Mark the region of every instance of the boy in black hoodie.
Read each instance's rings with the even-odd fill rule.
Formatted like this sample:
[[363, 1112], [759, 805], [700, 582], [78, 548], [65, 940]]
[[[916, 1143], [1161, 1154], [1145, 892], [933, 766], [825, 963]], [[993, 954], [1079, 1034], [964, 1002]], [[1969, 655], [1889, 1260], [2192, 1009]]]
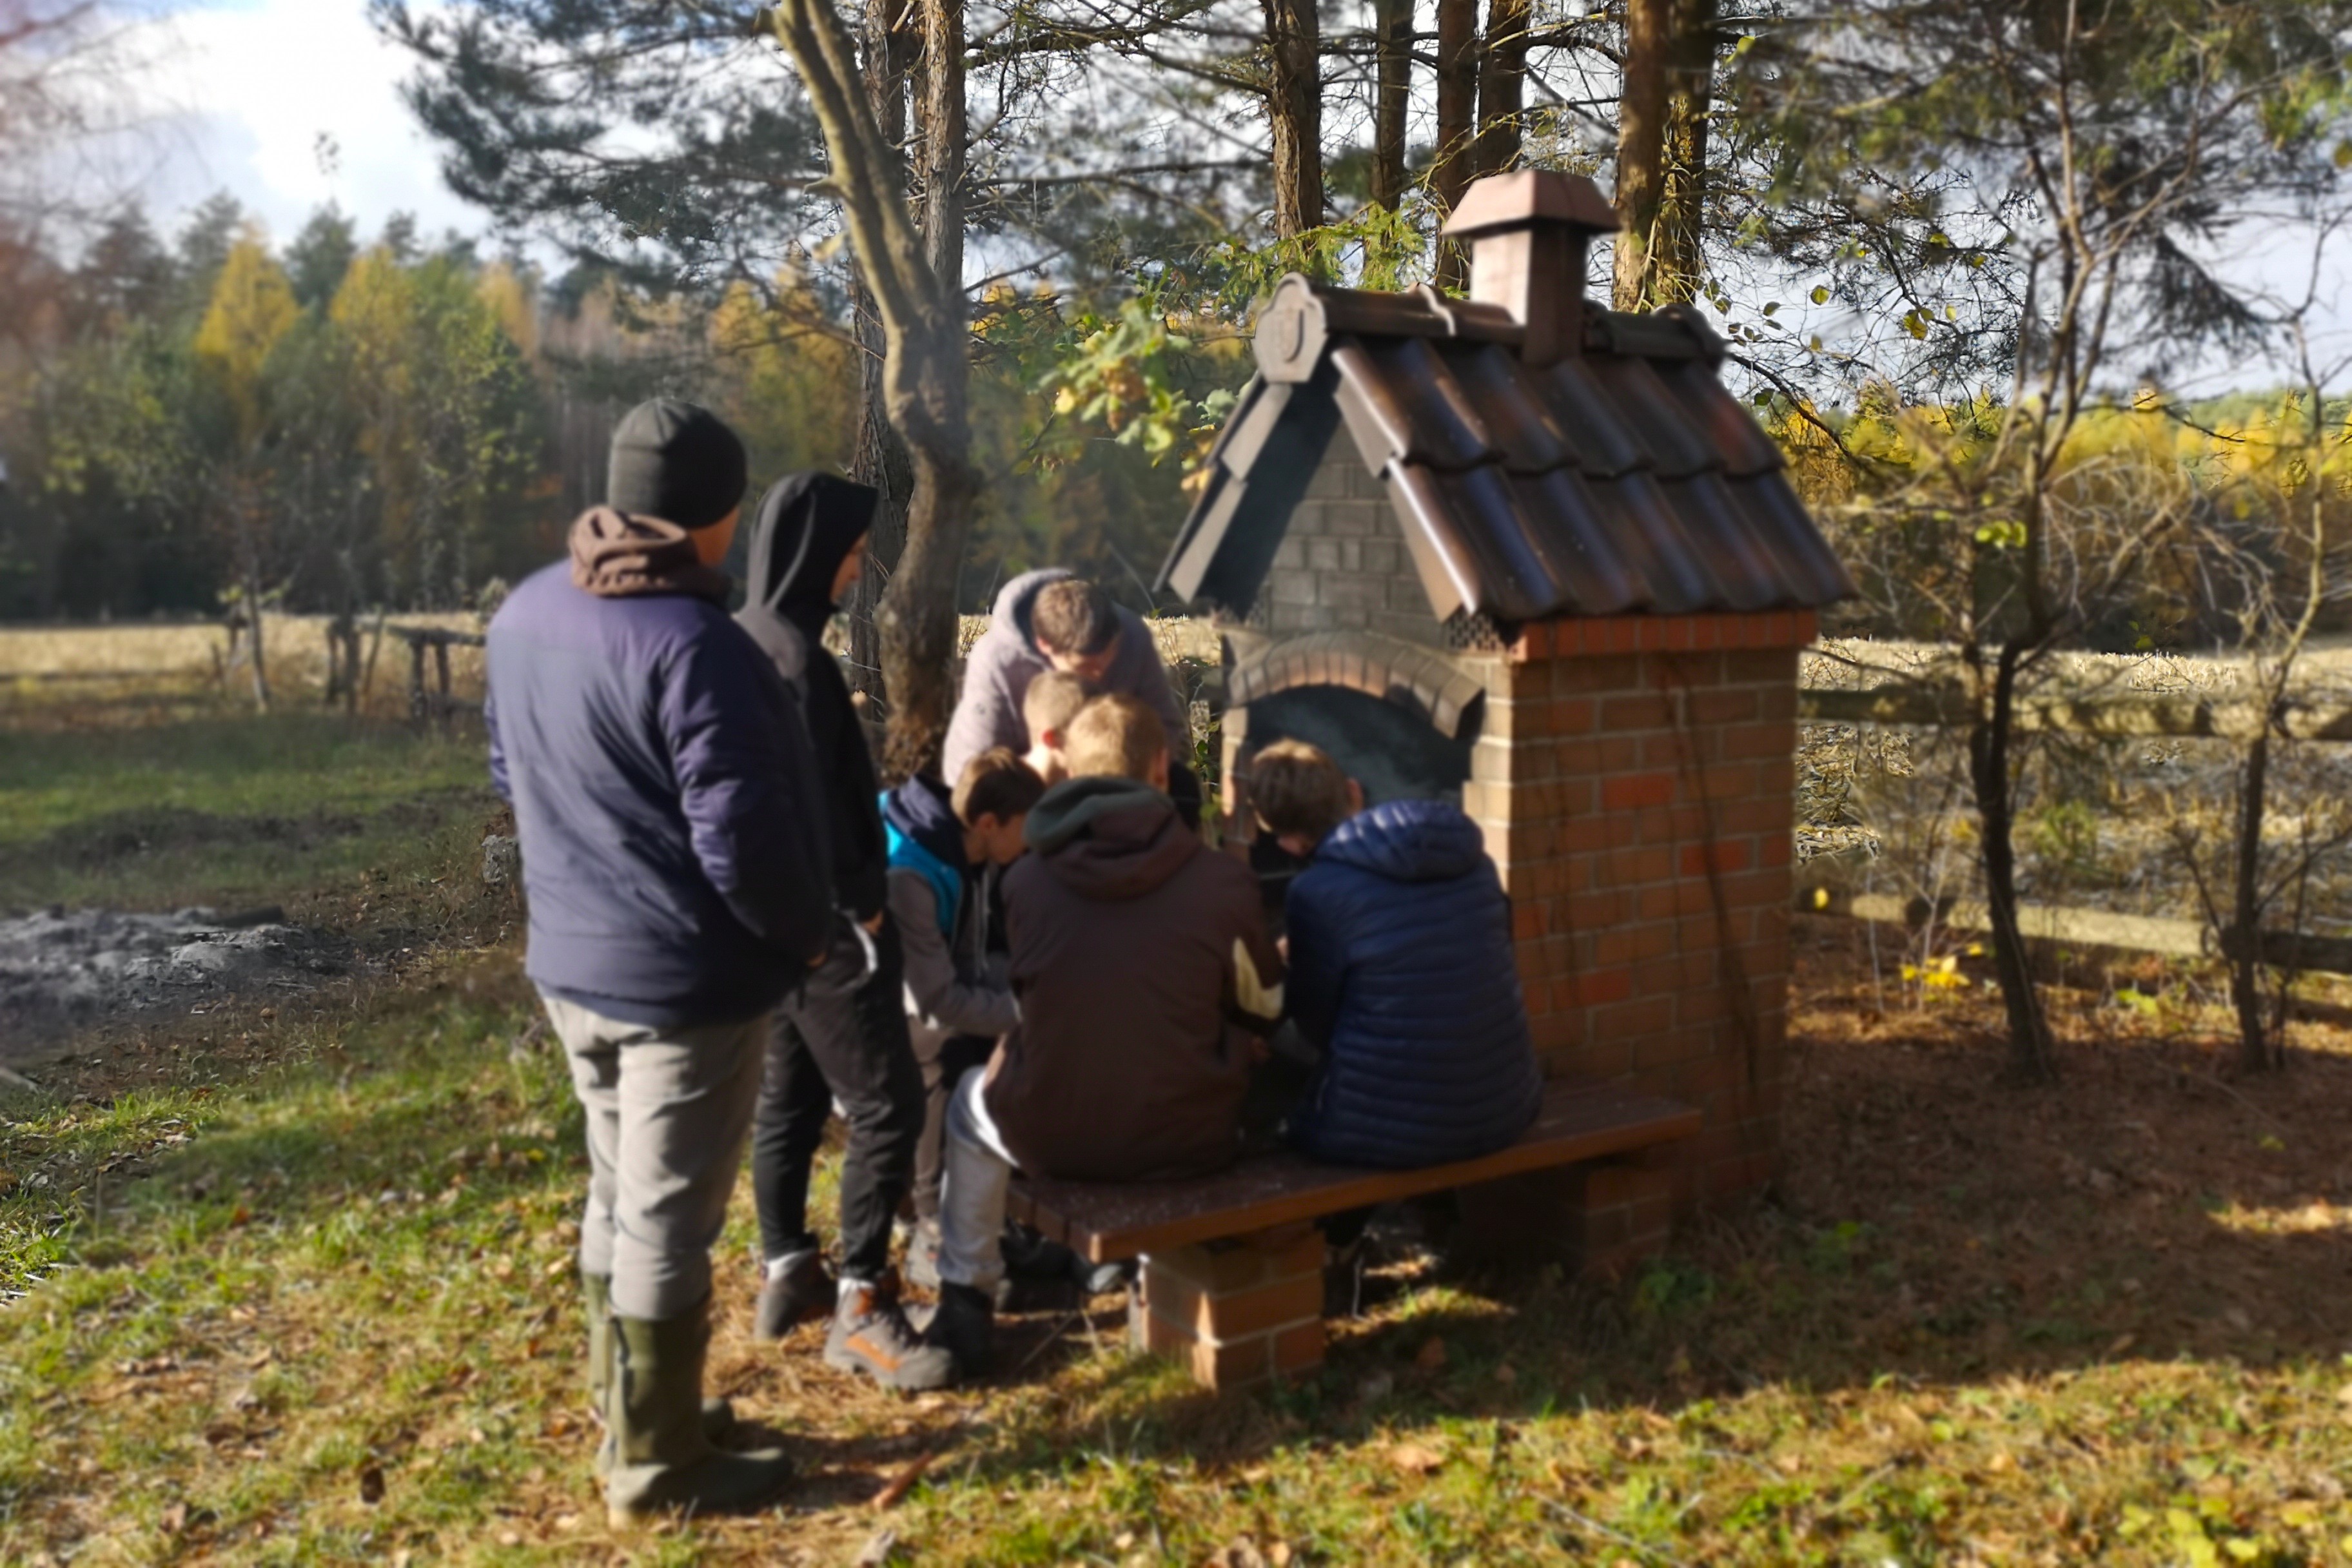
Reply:
[[[754, 1335], [772, 1341], [800, 1321], [833, 1311], [824, 1359], [896, 1389], [937, 1389], [953, 1379], [951, 1359], [917, 1336], [901, 1311], [889, 1256], [893, 1219], [909, 1188], [926, 1098], [902, 1004], [903, 950], [886, 901], [887, 851], [870, 752], [839, 666], [820, 639], [839, 599], [859, 575], [877, 492], [831, 475], [803, 473], [782, 479], [762, 497], [750, 542], [746, 605], [737, 618], [772, 658], [801, 705], [824, 785], [838, 910], [826, 956], [775, 1016], [753, 1134], [753, 1178], [766, 1268]], [[850, 1128], [841, 1182], [841, 1270], [837, 1295], [804, 1216], [812, 1164], [836, 1100]]]

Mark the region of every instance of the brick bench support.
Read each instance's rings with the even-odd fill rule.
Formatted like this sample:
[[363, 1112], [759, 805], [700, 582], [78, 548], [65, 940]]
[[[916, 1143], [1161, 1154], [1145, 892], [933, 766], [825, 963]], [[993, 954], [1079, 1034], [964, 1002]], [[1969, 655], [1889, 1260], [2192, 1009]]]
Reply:
[[1137, 1294], [1130, 1302], [1130, 1337], [1137, 1349], [1189, 1363], [1196, 1382], [1215, 1391], [1308, 1372], [1322, 1363], [1326, 1338], [1323, 1322], [1325, 1246], [1320, 1232], [1311, 1226], [1289, 1226], [1213, 1242], [1181, 1246], [1142, 1257]]
[[1606, 1084], [1559, 1080], [1547, 1086], [1543, 1113], [1517, 1143], [1480, 1159], [1425, 1169], [1370, 1171], [1321, 1165], [1292, 1152], [1255, 1156], [1216, 1174], [1190, 1181], [1131, 1184], [1072, 1184], [1023, 1178], [1011, 1193], [1010, 1215], [1097, 1261], [1140, 1258], [1140, 1287], [1129, 1318], [1137, 1348], [1186, 1362], [1202, 1385], [1219, 1390], [1311, 1370], [1323, 1360], [1323, 1238], [1313, 1221], [1324, 1215], [1432, 1193], [1455, 1191], [1473, 1247], [1524, 1257], [1531, 1231], [1568, 1245], [1580, 1269], [1618, 1270], [1663, 1247], [1671, 1220], [1677, 1160], [1668, 1146], [1697, 1131], [1700, 1115], [1690, 1107]]

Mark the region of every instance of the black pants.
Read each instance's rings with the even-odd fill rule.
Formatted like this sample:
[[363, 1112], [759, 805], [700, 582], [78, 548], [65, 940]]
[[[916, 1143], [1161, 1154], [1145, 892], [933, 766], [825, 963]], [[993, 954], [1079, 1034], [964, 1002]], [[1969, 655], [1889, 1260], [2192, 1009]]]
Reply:
[[897, 931], [887, 920], [873, 941], [877, 956], [870, 973], [858, 932], [843, 921], [824, 963], [776, 1014], [769, 1041], [752, 1142], [753, 1181], [764, 1256], [772, 1258], [815, 1245], [805, 1214], [813, 1163], [835, 1100], [841, 1101], [848, 1125], [848, 1142], [841, 1180], [840, 1269], [845, 1278], [874, 1282], [887, 1271], [893, 1219], [909, 1187], [925, 1106], [922, 1077], [913, 1054], [903, 1008], [903, 954]]
[[915, 1046], [923, 1079], [925, 1107], [915, 1165], [913, 1200], [918, 1218], [937, 1219], [943, 1163], [944, 1126], [950, 1097], [964, 1073], [985, 1066], [997, 1043], [992, 1037], [965, 1036], [933, 1037]]

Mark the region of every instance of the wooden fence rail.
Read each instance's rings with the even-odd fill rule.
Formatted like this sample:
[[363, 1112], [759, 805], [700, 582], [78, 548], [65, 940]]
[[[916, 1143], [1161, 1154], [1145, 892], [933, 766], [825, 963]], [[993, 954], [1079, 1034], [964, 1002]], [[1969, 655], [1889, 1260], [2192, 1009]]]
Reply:
[[[386, 629], [407, 643], [411, 660], [409, 700], [411, 718], [420, 724], [436, 720], [446, 726], [457, 711], [478, 711], [480, 705], [453, 696], [448, 648], [453, 646], [483, 647], [486, 639], [481, 635], [435, 628], [394, 626]], [[428, 648], [434, 662], [437, 689], [428, 689], [425, 666]]]
[[[2261, 709], [2250, 702], [2161, 696], [2124, 696], [2095, 698], [2026, 697], [2016, 701], [2015, 726], [2021, 732], [2062, 732], [2106, 738], [2166, 737], [2252, 740], [2261, 730]], [[1950, 686], [1885, 686], [1863, 689], [1803, 688], [1799, 698], [1799, 719], [1811, 722], [1869, 723], [1928, 727], [1960, 727], [1971, 722], [1975, 710], [1965, 691]], [[2325, 742], [2352, 741], [2352, 705], [2289, 703], [2281, 711], [2282, 730], [2289, 738]]]
[[[2020, 925], [2027, 939], [2082, 947], [2101, 947], [2192, 958], [2234, 957], [2239, 946], [2235, 932], [2223, 933], [2218, 943], [2209, 924], [2190, 919], [2129, 915], [2080, 908], [2020, 905]], [[1990, 931], [1990, 910], [1980, 902], [1947, 897], [1932, 908], [1926, 899], [1853, 892], [1832, 884], [1818, 883], [1798, 889], [1795, 906], [1801, 911], [1859, 919], [1918, 930], [1932, 915], [1938, 924], [1959, 931]], [[2260, 932], [2262, 962], [2285, 969], [2352, 975], [2352, 940], [2284, 930]]]

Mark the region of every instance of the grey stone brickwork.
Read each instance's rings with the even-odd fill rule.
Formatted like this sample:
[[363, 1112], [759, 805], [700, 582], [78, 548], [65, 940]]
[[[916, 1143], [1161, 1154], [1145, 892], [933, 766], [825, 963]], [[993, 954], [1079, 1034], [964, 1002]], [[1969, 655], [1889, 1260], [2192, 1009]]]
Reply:
[[1382, 481], [1362, 464], [1344, 431], [1335, 437], [1296, 510], [1246, 625], [1277, 638], [1320, 631], [1368, 630], [1440, 647], [1445, 647], [1444, 629], [1433, 614]]

